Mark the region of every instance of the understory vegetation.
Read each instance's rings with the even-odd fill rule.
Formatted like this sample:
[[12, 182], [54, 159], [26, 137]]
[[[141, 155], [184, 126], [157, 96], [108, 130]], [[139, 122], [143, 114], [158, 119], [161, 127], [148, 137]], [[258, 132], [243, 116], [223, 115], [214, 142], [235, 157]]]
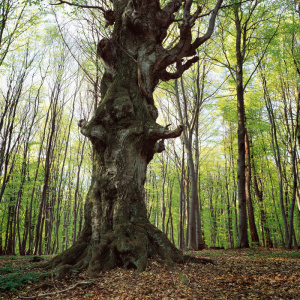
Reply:
[[[205, 265], [189, 263], [177, 266], [180, 272], [173, 272], [162, 263], [155, 260], [150, 260], [146, 270], [138, 276], [134, 276], [134, 270], [126, 270], [119, 268], [109, 271], [101, 272], [98, 279], [90, 279], [86, 272], [79, 274], [74, 273], [65, 280], [55, 280], [51, 274], [47, 279], [37, 283], [32, 278], [30, 268], [34, 267], [37, 263], [30, 263], [31, 258], [23, 257], [1, 257], [0, 262], [0, 270], [7, 269], [17, 271], [11, 275], [19, 276], [27, 271], [28, 275], [23, 277], [22, 286], [19, 279], [12, 287], [8, 278], [8, 274], [1, 273], [0, 291], [2, 299], [34, 299], [45, 298], [54, 299], [59, 297], [71, 299], [110, 299], [114, 298], [139, 299], [177, 298], [194, 299], [241, 299], [241, 297], [253, 299], [297, 299], [299, 292], [300, 276], [299, 272], [300, 268], [299, 252], [280, 249], [267, 250], [263, 247], [253, 249], [243, 249], [217, 250], [207, 249], [200, 252], [189, 252], [190, 255], [199, 255], [203, 258], [212, 258], [214, 263]], [[34, 278], [39, 279], [44, 278], [42, 273]], [[187, 283], [183, 282], [182, 276], [186, 277]]]

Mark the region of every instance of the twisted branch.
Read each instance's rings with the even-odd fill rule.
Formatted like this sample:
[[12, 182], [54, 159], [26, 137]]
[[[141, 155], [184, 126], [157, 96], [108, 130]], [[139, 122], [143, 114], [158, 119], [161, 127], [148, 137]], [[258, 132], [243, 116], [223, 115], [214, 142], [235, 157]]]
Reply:
[[77, 4], [63, 0], [56, 0], [59, 2], [55, 3], [51, 3], [49, 4], [55, 6], [57, 5], [68, 4], [66, 5], [78, 7], [82, 8], [95, 9], [101, 10], [106, 21], [105, 27], [103, 28], [107, 28], [109, 26], [114, 24], [115, 20], [114, 12], [110, 9], [107, 9], [107, 10], [100, 6], [88, 5]]

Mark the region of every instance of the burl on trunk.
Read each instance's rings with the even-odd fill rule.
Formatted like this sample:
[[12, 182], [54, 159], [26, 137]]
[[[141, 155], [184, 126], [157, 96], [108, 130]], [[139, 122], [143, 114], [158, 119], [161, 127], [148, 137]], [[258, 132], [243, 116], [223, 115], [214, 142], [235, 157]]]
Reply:
[[[193, 1], [172, 0], [162, 9], [158, 0], [113, 0], [113, 10], [103, 10], [108, 25], [114, 25], [112, 38], [101, 40], [98, 45], [97, 54], [106, 69], [101, 84], [101, 94], [102, 100], [90, 121], [80, 120], [81, 132], [92, 141], [94, 153], [91, 185], [86, 199], [84, 228], [73, 246], [56, 257], [51, 262], [51, 267], [58, 267], [58, 277], [62, 277], [73, 269], [80, 271], [87, 268], [90, 276], [97, 276], [100, 270], [122, 266], [126, 268], [135, 268], [139, 271], [145, 270], [148, 257], [158, 255], [168, 262], [184, 262], [186, 258], [168, 239], [164, 234], [149, 222], [144, 201], [144, 187], [147, 166], [155, 154], [164, 151], [163, 140], [180, 136], [183, 129], [181, 125], [172, 131], [156, 123], [158, 113], [153, 100], [153, 92], [159, 81], [179, 78], [197, 59], [195, 50], [211, 36], [214, 27], [216, 15], [223, 1], [219, 0], [212, 11], [207, 31], [204, 35], [193, 40], [191, 30], [197, 18], [201, 17], [201, 7], [191, 10]], [[165, 49], [162, 44], [167, 35], [168, 28], [175, 20], [175, 13], [182, 8], [183, 16], [179, 23], [179, 41], [170, 49]], [[166, 70], [169, 65], [176, 65], [176, 72], [171, 73]]]

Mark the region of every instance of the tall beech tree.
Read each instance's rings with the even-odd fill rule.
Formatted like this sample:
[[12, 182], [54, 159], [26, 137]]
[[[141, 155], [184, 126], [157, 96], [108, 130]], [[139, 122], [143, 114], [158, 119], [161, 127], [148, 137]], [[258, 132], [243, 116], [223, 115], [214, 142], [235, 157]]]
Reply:
[[[144, 199], [144, 187], [147, 166], [155, 154], [164, 151], [164, 140], [179, 137], [183, 130], [182, 125], [171, 131], [155, 122], [158, 116], [153, 97], [153, 92], [160, 80], [166, 81], [178, 78], [198, 60], [196, 49], [210, 38], [213, 32], [217, 14], [224, 0], [215, 1], [215, 7], [210, 11], [201, 15], [202, 6], [195, 7], [192, 0], [172, 0], [162, 7], [159, 0], [112, 0], [112, 8], [94, 7], [102, 12], [107, 22], [106, 26], [114, 26], [111, 37], [102, 39], [97, 45], [97, 54], [106, 69], [101, 82], [101, 100], [91, 120], [82, 120], [78, 123], [82, 133], [90, 139], [94, 152], [91, 184], [85, 204], [85, 223], [81, 233], [74, 245], [52, 260], [50, 266], [58, 268], [58, 277], [61, 277], [73, 269], [80, 271], [86, 268], [91, 276], [95, 276], [103, 269], [109, 269], [119, 266], [136, 268], [138, 272], [146, 268], [148, 257], [158, 254], [169, 263], [185, 261], [185, 257], [168, 239], [164, 234], [149, 222]], [[206, 34], [193, 40], [192, 29], [197, 18], [210, 16]], [[171, 48], [166, 49], [163, 45], [170, 26], [176, 22], [178, 23], [178, 37]], [[173, 64], [177, 70], [172, 73], [167, 68]], [[58, 5], [68, 3], [67, 1], [59, 1]], [[180, 19], [174, 17], [177, 13], [181, 15]], [[81, 7], [91, 7], [86, 4]]]
[[[278, 27], [273, 29], [272, 32], [266, 32], [263, 36], [259, 31], [259, 27], [266, 19], [270, 20], [276, 16], [272, 12], [270, 13], [269, 3], [263, 0], [243, 1], [233, 0], [230, 10], [226, 10], [224, 20], [219, 26], [221, 41], [221, 48], [225, 59], [220, 64], [227, 68], [235, 84], [237, 107], [238, 126], [237, 130], [238, 146], [237, 176], [239, 219], [239, 236], [238, 247], [243, 248], [249, 248], [247, 214], [247, 208], [252, 243], [259, 243], [257, 231], [254, 218], [253, 206], [251, 202], [251, 198], [250, 181], [251, 177], [250, 156], [246, 157], [246, 151], [250, 154], [246, 140], [247, 128], [246, 118], [245, 97], [247, 89], [271, 42], [277, 32]], [[234, 55], [229, 54], [230, 44], [227, 40], [229, 36], [234, 36], [234, 45], [235, 51]], [[258, 56], [258, 61], [249, 68], [249, 61], [255, 54]], [[258, 35], [261, 41], [258, 45]]]

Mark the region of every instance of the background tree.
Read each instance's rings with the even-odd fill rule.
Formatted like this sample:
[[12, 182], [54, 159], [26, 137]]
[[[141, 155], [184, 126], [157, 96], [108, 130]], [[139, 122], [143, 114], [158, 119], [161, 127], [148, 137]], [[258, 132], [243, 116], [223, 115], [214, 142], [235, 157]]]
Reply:
[[[220, 63], [227, 68], [234, 82], [236, 90], [238, 125], [238, 151], [237, 174], [237, 180], [239, 207], [239, 247], [249, 247], [247, 227], [248, 226], [247, 217], [247, 207], [248, 209], [248, 215], [251, 237], [253, 243], [259, 243], [259, 241], [254, 216], [250, 185], [251, 177], [250, 148], [248, 146], [249, 133], [247, 134], [246, 122], [245, 95], [247, 87], [253, 78], [253, 76], [266, 52], [270, 43], [277, 31], [276, 28], [273, 32], [267, 31], [266, 35], [262, 38], [261, 44], [258, 43], [257, 36], [260, 35], [259, 26], [265, 19], [270, 19], [275, 16], [270, 15], [269, 4], [267, 1], [254, 0], [242, 2], [236, 1], [232, 1], [229, 9], [224, 12], [224, 22], [219, 25], [222, 51], [225, 59]], [[257, 63], [251, 66], [253, 70], [246, 72], [246, 67], [251, 59], [258, 49], [262, 49]], [[225, 40], [231, 36], [235, 38], [234, 45], [226, 42]]]

